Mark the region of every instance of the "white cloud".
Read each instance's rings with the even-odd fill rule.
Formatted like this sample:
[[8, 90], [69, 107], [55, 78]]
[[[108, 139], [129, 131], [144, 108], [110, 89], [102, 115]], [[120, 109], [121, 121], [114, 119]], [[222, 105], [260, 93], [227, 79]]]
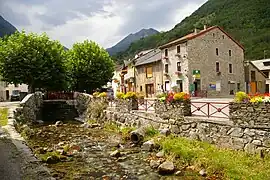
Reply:
[[[161, 31], [168, 30], [172, 28], [184, 18], [189, 15], [207, 0], [186, 0], [186, 2], [179, 2], [179, 0], [151, 0], [153, 1], [138, 0], [80, 0], [80, 2], [75, 0], [49, 0], [45, 1], [39, 0], [28, 0], [23, 2], [20, 0], [1, 0], [0, 6], [0, 10], [3, 11], [3, 16], [20, 30], [25, 29], [25, 30], [40, 33], [45, 31], [53, 39], [59, 40], [64, 46], [71, 47], [73, 43], [82, 41], [86, 39], [92, 40], [106, 48], [115, 44], [128, 34], [136, 32], [143, 28], [154, 28]], [[25, 22], [23, 23], [15, 18], [20, 14], [24, 16]], [[9, 8], [13, 11], [8, 11]]]

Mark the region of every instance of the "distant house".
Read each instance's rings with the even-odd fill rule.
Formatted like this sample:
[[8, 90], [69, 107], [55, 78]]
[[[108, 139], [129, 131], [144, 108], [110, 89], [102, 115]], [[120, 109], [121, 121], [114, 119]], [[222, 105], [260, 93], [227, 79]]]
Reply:
[[22, 96], [23, 98], [28, 92], [28, 85], [24, 84], [9, 84], [3, 81], [0, 81], [0, 100], [5, 101], [7, 101], [11, 99], [11, 95], [15, 93], [20, 93]]
[[145, 54], [139, 57], [135, 60], [135, 70], [136, 88], [136, 92], [139, 92], [145, 95], [146, 98], [155, 97], [156, 93], [162, 91], [163, 78], [161, 56], [161, 52], [158, 48], [153, 50], [149, 51]]
[[217, 26], [207, 28], [206, 25], [203, 30], [194, 29], [194, 32], [176, 40], [170, 42], [161, 46], [160, 47], [162, 55], [163, 73], [164, 77], [163, 78], [164, 89], [167, 91], [174, 89], [185, 92], [190, 93], [195, 96], [199, 96], [207, 94], [207, 96], [214, 97], [231, 95], [238, 91], [244, 91], [245, 87], [244, 76], [244, 47], [221, 28]]
[[251, 62], [255, 67], [256, 65], [257, 70], [258, 69], [265, 74], [266, 78], [265, 91], [266, 93], [270, 93], [270, 87], [269, 89], [270, 85], [270, 59], [264, 59], [260, 60], [256, 60]]
[[246, 89], [246, 93], [252, 94], [261, 93], [265, 93], [266, 91], [266, 80], [268, 77], [261, 71], [255, 66], [253, 61], [246, 61], [245, 64], [245, 75]]

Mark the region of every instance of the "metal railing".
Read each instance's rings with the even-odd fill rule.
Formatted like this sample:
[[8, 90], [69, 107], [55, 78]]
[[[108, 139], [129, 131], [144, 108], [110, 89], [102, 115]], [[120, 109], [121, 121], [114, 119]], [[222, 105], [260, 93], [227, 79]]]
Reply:
[[225, 118], [229, 118], [229, 103], [221, 102], [191, 102], [191, 111], [193, 116], [199, 116], [210, 117]]
[[47, 92], [43, 94], [45, 95], [44, 96], [43, 99], [46, 100], [73, 100], [74, 98], [74, 92]]
[[155, 111], [155, 107], [156, 99], [149, 99], [145, 98], [147, 99], [138, 99], [138, 110], [145, 111]]

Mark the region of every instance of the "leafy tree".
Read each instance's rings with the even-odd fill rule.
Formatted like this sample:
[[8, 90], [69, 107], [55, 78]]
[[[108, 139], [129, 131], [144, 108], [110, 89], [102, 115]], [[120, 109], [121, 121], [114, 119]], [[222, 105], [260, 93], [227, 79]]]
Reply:
[[112, 78], [114, 70], [114, 64], [108, 53], [104, 49], [99, 47], [96, 43], [87, 40], [82, 43], [77, 43], [73, 45], [72, 49], [69, 50], [68, 55], [68, 65], [69, 73], [73, 81], [72, 84], [73, 89], [81, 92], [85, 90], [88, 92], [92, 92], [94, 89], [99, 88], [107, 83]]
[[28, 85], [32, 91], [36, 88], [40, 88], [48, 90], [64, 90], [67, 88], [66, 73], [66, 67], [65, 52], [62, 45], [59, 42], [50, 40], [46, 34], [38, 35], [33, 33], [27, 34], [24, 32], [16, 32], [16, 33], [1, 40], [0, 41], [0, 72], [2, 76], [3, 80], [9, 83], [24, 83]]

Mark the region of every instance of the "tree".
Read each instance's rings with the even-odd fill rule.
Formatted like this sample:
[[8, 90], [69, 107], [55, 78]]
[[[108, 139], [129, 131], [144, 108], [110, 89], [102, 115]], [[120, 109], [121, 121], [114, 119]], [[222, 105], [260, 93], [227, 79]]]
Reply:
[[113, 75], [114, 69], [114, 63], [107, 52], [102, 48], [100, 48], [96, 43], [87, 40], [82, 43], [77, 43], [73, 45], [72, 49], [69, 50], [68, 54], [68, 58], [69, 70], [72, 80], [73, 89], [81, 92], [85, 90], [88, 92], [92, 92], [94, 89], [99, 88], [104, 85], [109, 81], [110, 81]]
[[66, 73], [66, 59], [65, 52], [63, 47], [58, 41], [54, 41], [50, 40], [46, 34], [38, 35], [33, 33], [27, 34], [24, 32], [17, 32], [12, 35], [0, 40], [0, 72], [2, 76], [3, 80], [9, 83], [17, 83], [15, 84], [23, 83], [28, 85], [32, 91], [36, 88], [40, 88], [48, 90], [64, 90], [67, 88]]

